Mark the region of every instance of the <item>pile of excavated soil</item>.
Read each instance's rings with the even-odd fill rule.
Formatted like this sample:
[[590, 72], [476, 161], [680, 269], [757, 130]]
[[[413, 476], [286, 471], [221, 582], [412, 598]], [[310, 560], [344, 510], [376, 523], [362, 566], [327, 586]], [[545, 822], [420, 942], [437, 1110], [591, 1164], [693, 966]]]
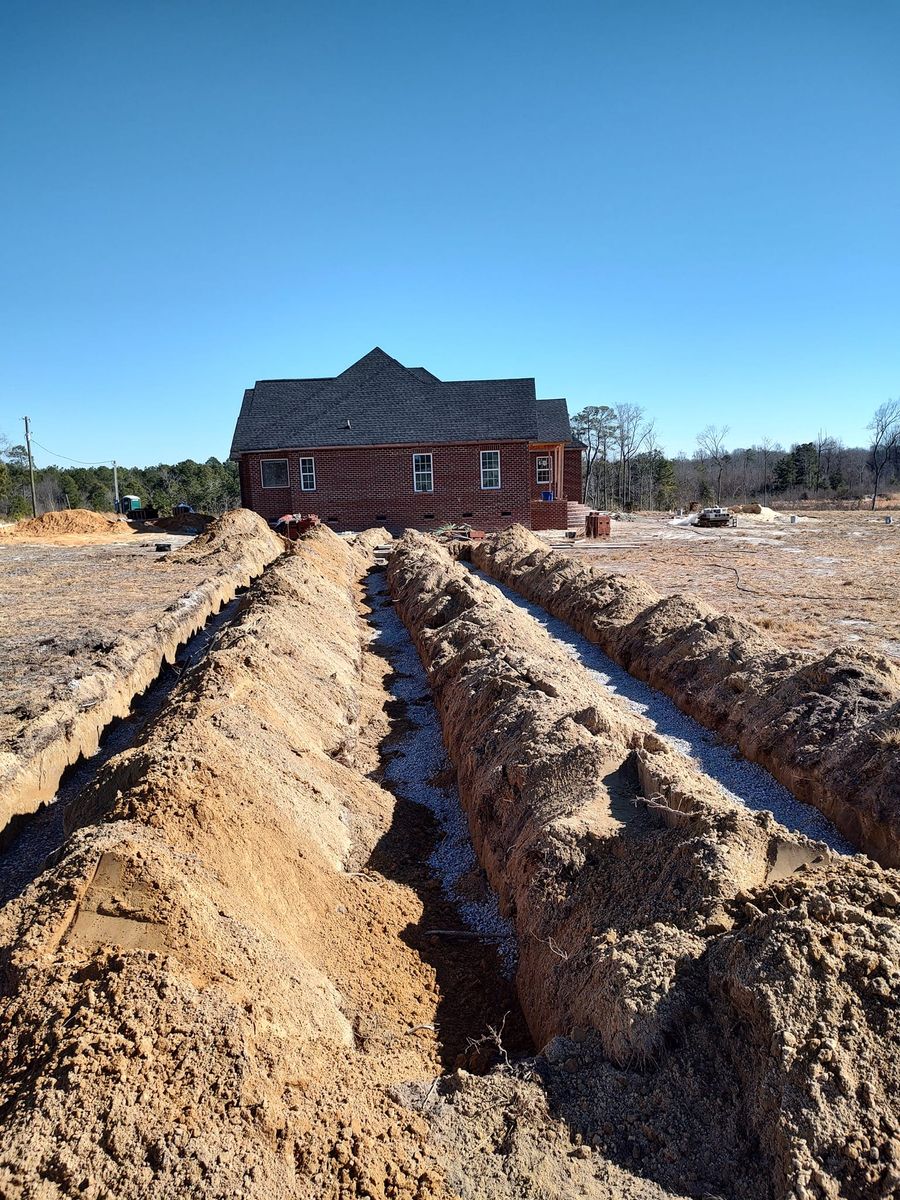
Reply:
[[385, 527], [374, 527], [353, 535], [352, 543], [365, 552], [370, 552], [379, 546], [392, 543], [393, 536]]
[[216, 559], [234, 559], [240, 555], [248, 539], [254, 539], [269, 543], [273, 548], [277, 545], [280, 553], [285, 549], [285, 541], [272, 531], [262, 517], [248, 509], [238, 508], [226, 512], [211, 522], [200, 534], [178, 549], [160, 558], [162, 562], [202, 563], [206, 564]]
[[[502, 1172], [539, 1165], [548, 1148], [533, 1136], [534, 1113], [540, 1107], [568, 1121], [583, 1159], [631, 1167], [670, 1192], [743, 1198], [889, 1197], [900, 1187], [900, 1016], [893, 998], [900, 975], [900, 876], [860, 857], [847, 860], [728, 800], [699, 772], [664, 746], [642, 718], [615, 702], [529, 618], [424, 536], [407, 533], [387, 566], [392, 595], [426, 665], [479, 858], [518, 932], [520, 956], [517, 983], [524, 1013], [544, 1054], [525, 1073], [501, 1072], [488, 1083], [458, 1079], [443, 1087], [431, 1119], [452, 1160], [496, 1175], [503, 1145], [513, 1160]], [[462, 1195], [490, 1196], [492, 1185], [481, 1180]], [[493, 1109], [481, 1129], [466, 1118]], [[611, 1183], [607, 1195], [630, 1194]]]
[[181, 513], [173, 516], [155, 518], [144, 523], [148, 527], [174, 533], [195, 533], [203, 531], [211, 524], [214, 519], [211, 515], [203, 513]]
[[612, 574], [554, 551], [528, 530], [516, 525], [473, 546], [471, 556], [475, 564], [567, 622], [628, 671], [670, 696], [680, 708], [764, 767], [802, 801], [817, 806], [854, 843], [887, 865], [900, 865], [900, 749], [895, 732], [900, 721], [900, 671], [884, 657], [850, 647], [836, 649], [823, 658], [804, 651], [785, 651], [753, 625], [717, 612], [693, 597], [678, 594], [663, 598], [638, 577]]
[[114, 515], [108, 515], [83, 509], [70, 509], [48, 512], [39, 517], [20, 521], [10, 530], [5, 531], [8, 536], [16, 536], [30, 539], [73, 534], [104, 534], [116, 532], [127, 532], [127, 525]]
[[[0, 749], [0, 831], [6, 826], [11, 817], [31, 811], [53, 796], [64, 769], [80, 757], [95, 753], [101, 732], [113, 718], [126, 716], [133, 698], [154, 680], [165, 660], [173, 663], [178, 647], [190, 639], [221, 606], [263, 572], [264, 568], [282, 553], [284, 544], [259, 516], [247, 510], [234, 510], [210, 527], [199, 550], [174, 561], [202, 565], [204, 577], [188, 591], [174, 599], [156, 620], [139, 630], [110, 637], [93, 634], [69, 649], [84, 665], [81, 671], [35, 701], [34, 711], [29, 710]], [[150, 569], [166, 572], [159, 559]]]
[[735, 513], [753, 517], [759, 521], [774, 523], [781, 523], [785, 521], [785, 516], [771, 508], [757, 503], [750, 503], [732, 506], [731, 511]]
[[[464, 939], [444, 949], [429, 932], [452, 924], [438, 881], [427, 875], [429, 815], [416, 816], [381, 786], [380, 744], [390, 733], [385, 660], [365, 650], [354, 579], [367, 566], [361, 554], [326, 528], [312, 532], [256, 584], [236, 621], [223, 632], [137, 746], [111, 760], [66, 814], [70, 835], [58, 860], [0, 912], [0, 952], [4, 966], [0, 1021], [0, 1191], [4, 1196], [265, 1198], [451, 1200], [420, 1104], [405, 1106], [400, 1090], [411, 1080], [426, 1094], [442, 1067], [486, 1031], [482, 1019], [500, 1027], [511, 1005], [507, 980], [495, 984], [487, 1017], [481, 1006], [498, 966], [493, 948]], [[557, 1174], [564, 1181], [591, 1174], [585, 1164], [567, 1162], [572, 1146], [562, 1121], [549, 1119], [560, 1146]]]
[[376, 784], [349, 766], [358, 736], [361, 698], [359, 630], [349, 575], [353, 551], [327, 532], [269, 570], [247, 607], [188, 678], [140, 745], [113, 759], [68, 815], [72, 832], [61, 859], [0, 913], [0, 935], [5, 965], [0, 1074], [4, 1135], [0, 1158], [0, 1190], [4, 1195], [269, 1197], [276, 1196], [430, 1197], [441, 1194], [423, 1140], [424, 1124], [380, 1093], [381, 1107], [370, 1117], [359, 1079], [355, 1094], [348, 1083], [360, 1044], [389, 1042], [396, 1063], [421, 1070], [420, 1043], [409, 1027], [431, 1019], [416, 972], [388, 963], [392, 978], [409, 977], [408, 991], [397, 998], [375, 962], [364, 964], [390, 998], [406, 1001], [391, 1026], [383, 1004], [366, 1013], [338, 988], [330, 968], [335, 959], [357, 967], [388, 918], [402, 928], [415, 918], [416, 896], [392, 898], [400, 913], [381, 907], [377, 883], [349, 879], [340, 869], [349, 849], [348, 797], [364, 815], [375, 806]]

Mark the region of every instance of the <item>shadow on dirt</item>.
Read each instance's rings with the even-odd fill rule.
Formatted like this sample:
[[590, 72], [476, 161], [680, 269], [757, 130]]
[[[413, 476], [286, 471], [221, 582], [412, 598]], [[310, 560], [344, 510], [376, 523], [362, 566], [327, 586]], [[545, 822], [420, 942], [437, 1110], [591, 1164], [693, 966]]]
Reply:
[[[455, 879], [450, 896], [447, 878], [455, 875], [463, 855], [458, 844], [464, 821], [460, 813], [450, 832], [427, 803], [438, 789], [448, 804], [459, 804], [449, 764], [439, 746], [440, 770], [435, 772], [434, 734], [438, 723], [426, 685], [399, 666], [407, 664], [412, 645], [397, 619], [375, 580], [369, 594], [376, 637], [370, 648], [392, 667], [384, 683], [393, 697], [383, 705], [391, 728], [381, 747], [382, 766], [378, 781], [396, 797], [392, 823], [371, 852], [366, 867], [415, 891], [424, 908], [420, 922], [406, 927], [401, 939], [435, 970], [440, 999], [436, 1022], [442, 1064], [448, 1071], [460, 1066], [475, 1073], [487, 1070], [505, 1054], [514, 1057], [534, 1052], [532, 1042], [519, 1006], [509, 964], [498, 947], [498, 938], [488, 929], [474, 929], [464, 919], [461, 910], [477, 912], [492, 900], [485, 878], [475, 863]], [[391, 620], [390, 636], [384, 637], [385, 616]], [[419, 736], [432, 742], [423, 749]]]

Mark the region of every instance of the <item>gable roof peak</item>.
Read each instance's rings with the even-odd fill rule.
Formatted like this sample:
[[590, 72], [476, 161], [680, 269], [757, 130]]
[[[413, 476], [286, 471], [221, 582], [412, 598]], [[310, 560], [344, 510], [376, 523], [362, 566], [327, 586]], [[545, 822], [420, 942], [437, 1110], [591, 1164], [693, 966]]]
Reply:
[[335, 378], [339, 378], [362, 367], [367, 368], [377, 368], [392, 364], [403, 366], [399, 362], [378, 346], [376, 346], [348, 367]]

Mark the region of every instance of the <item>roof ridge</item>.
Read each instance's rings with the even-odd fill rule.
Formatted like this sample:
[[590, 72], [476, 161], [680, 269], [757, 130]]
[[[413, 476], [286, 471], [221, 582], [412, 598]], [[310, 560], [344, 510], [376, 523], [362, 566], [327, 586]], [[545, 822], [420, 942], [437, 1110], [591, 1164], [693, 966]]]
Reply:
[[256, 385], [263, 383], [300, 383], [323, 382], [328, 382], [337, 377], [274, 377], [270, 378], [256, 379]]

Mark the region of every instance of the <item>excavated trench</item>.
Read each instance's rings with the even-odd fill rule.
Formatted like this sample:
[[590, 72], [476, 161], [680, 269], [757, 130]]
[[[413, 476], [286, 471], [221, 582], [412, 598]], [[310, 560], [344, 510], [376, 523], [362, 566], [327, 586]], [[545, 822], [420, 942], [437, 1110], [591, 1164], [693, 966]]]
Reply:
[[561, 619], [553, 617], [540, 604], [528, 600], [513, 588], [494, 579], [473, 565], [469, 568], [509, 602], [534, 619], [541, 628], [612, 695], [619, 697], [635, 712], [644, 716], [671, 747], [695, 762], [706, 776], [718, 784], [725, 796], [752, 810], [769, 812], [787, 829], [824, 843], [835, 852], [852, 855], [856, 849], [816, 807], [799, 801], [763, 768], [744, 758], [736, 748], [725, 743], [713, 732], [682, 712], [671, 699], [629, 673]]
[[35, 878], [47, 861], [62, 845], [65, 837], [64, 818], [66, 806], [95, 780], [100, 769], [114, 756], [135, 745], [144, 729], [163, 709], [180, 679], [204, 657], [215, 635], [233, 619], [248, 588], [238, 588], [233, 599], [222, 603], [221, 608], [207, 618], [205, 625], [176, 650], [172, 661], [165, 659], [155, 680], [132, 698], [129, 714], [113, 719], [100, 734], [99, 745], [95, 753], [81, 757], [64, 771], [55, 795], [35, 811], [12, 818], [0, 836], [0, 906], [17, 895]]
[[[858, 856], [843, 857], [774, 819], [768, 808], [753, 812], [659, 733], [644, 716], [618, 701], [532, 618], [427, 538], [407, 532], [388, 562], [391, 594], [425, 664], [479, 859], [517, 931], [519, 1000], [542, 1054], [534, 1065], [553, 1113], [609, 1163], [638, 1168], [647, 1180], [694, 1195], [707, 1193], [737, 1197], [890, 1196], [900, 1185], [900, 1124], [895, 1089], [900, 1079], [900, 1025], [892, 997], [900, 972], [897, 876]], [[877, 1157], [858, 1153], [873, 1127], [879, 1129]], [[865, 968], [855, 956], [862, 945], [878, 947]], [[459, 1132], [459, 1120], [444, 1108], [436, 1118]]]
[[555, 551], [530, 531], [516, 525], [469, 548], [476, 565], [573, 627], [628, 672], [668, 695], [683, 713], [691, 716], [769, 772], [800, 801], [819, 808], [848, 841], [886, 866], [900, 866], [900, 746], [895, 733], [900, 712], [900, 672], [884, 657], [846, 645], [823, 656], [783, 649], [758, 628], [681, 593], [662, 597], [638, 577], [608, 573]]
[[385, 573], [370, 573], [370, 544], [319, 529], [271, 566], [130, 747], [110, 758], [67, 807], [65, 845], [0, 911], [0, 1192], [14, 1200], [42, 1194], [66, 1197], [204, 1196], [205, 1200], [544, 1200], [548, 1196], [666, 1200], [714, 1195], [736, 1200], [829, 1200], [892, 1196], [900, 1185], [900, 1030], [894, 991], [900, 980], [900, 879], [857, 856], [846, 858], [732, 799], [644, 717], [619, 701], [536, 622], [425, 537], [406, 535]]
[[414, 646], [389, 597], [383, 570], [368, 574], [361, 611], [368, 651], [384, 660], [389, 668], [382, 684], [389, 698], [383, 704], [390, 723], [377, 747], [380, 763], [376, 779], [396, 800], [391, 822], [364, 863], [365, 869], [415, 891], [424, 906], [418, 923], [401, 934], [404, 940], [434, 970], [441, 999], [433, 1021], [436, 1046], [444, 1069], [460, 1067], [480, 1072], [497, 1063], [501, 1049], [484, 1037], [486, 1030], [503, 1027], [502, 1049], [506, 1055], [521, 1055], [533, 1049], [512, 982], [517, 956], [515, 933], [510, 923], [500, 915], [496, 898], [475, 855], [426, 676]]
[[257, 514], [241, 508], [226, 512], [199, 535], [168, 556], [171, 560], [201, 565], [207, 569], [207, 579], [171, 604], [153, 625], [116, 641], [106, 649], [106, 657], [84, 676], [70, 680], [64, 698], [54, 698], [45, 709], [23, 726], [14, 745], [0, 755], [0, 832], [24, 814], [34, 812], [53, 797], [65, 771], [75, 763], [96, 753], [105, 730], [116, 720], [128, 715], [133, 699], [151, 685], [166, 662], [172, 662], [179, 648], [203, 628], [209, 617], [255, 579], [284, 551], [284, 543]]
[[497, 901], [478, 863], [443, 742], [440, 725], [431, 699], [429, 683], [410, 636], [394, 610], [382, 571], [370, 574], [366, 593], [371, 607], [370, 623], [375, 629], [374, 649], [388, 657], [393, 670], [387, 685], [397, 706], [395, 720], [406, 727], [399, 737], [392, 733], [385, 744], [386, 767], [383, 780], [401, 800], [421, 805], [430, 812], [439, 831], [435, 845], [427, 860], [445, 895], [456, 907], [469, 931], [494, 944], [510, 975], [515, 969], [517, 954], [515, 934], [509, 921], [500, 916]]

